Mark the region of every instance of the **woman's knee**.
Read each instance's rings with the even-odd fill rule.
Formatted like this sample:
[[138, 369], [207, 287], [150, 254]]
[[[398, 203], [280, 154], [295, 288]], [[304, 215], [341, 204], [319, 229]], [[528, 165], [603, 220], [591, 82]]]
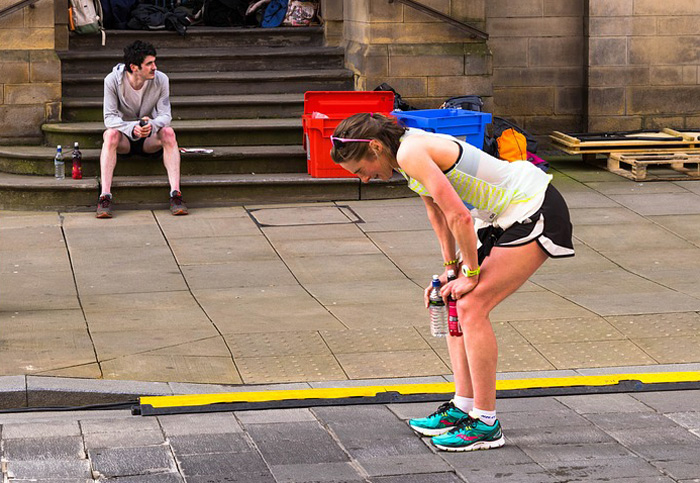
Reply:
[[482, 301], [477, 297], [467, 294], [459, 299], [457, 302], [457, 308], [460, 325], [464, 331], [477, 329], [483, 325], [486, 326], [490, 326], [490, 322], [488, 317], [490, 312]]

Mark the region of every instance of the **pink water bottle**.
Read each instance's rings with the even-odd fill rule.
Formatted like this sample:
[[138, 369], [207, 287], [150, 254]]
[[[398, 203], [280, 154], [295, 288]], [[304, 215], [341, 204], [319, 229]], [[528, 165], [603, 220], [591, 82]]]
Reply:
[[[449, 334], [454, 337], [459, 337], [463, 335], [459, 322], [458, 317], [457, 306], [457, 302], [450, 296], [448, 299], [448, 326]], [[448, 282], [456, 279], [457, 277], [455, 274], [454, 270], [448, 270], [447, 278]]]

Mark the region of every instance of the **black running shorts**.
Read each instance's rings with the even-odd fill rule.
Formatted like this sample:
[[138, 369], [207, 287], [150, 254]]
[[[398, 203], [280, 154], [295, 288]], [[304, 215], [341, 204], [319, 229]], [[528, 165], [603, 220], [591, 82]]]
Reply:
[[561, 194], [550, 184], [546, 190], [543, 203], [539, 210], [522, 223], [516, 223], [504, 230], [491, 226], [480, 229], [477, 234], [482, 244], [479, 249], [479, 264], [489, 254], [492, 247], [512, 247], [526, 245], [534, 240], [549, 257], [557, 258], [574, 256], [572, 229], [568, 208]]

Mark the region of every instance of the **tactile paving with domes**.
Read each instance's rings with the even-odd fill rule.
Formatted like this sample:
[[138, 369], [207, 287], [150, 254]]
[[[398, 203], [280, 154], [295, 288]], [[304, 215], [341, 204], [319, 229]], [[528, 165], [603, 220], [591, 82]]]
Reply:
[[619, 331], [602, 317], [576, 317], [574, 318], [548, 319], [514, 321], [510, 324], [527, 339], [547, 343], [625, 339], [625, 335]]
[[676, 313], [612, 316], [605, 317], [614, 326], [631, 339], [644, 338], [669, 337], [694, 336], [700, 334], [700, 314], [696, 312], [678, 312]]
[[615, 340], [613, 341], [575, 342], [559, 343], [540, 343], [536, 341], [532, 343], [540, 353], [558, 369], [569, 369], [603, 367], [647, 365], [659, 363], [629, 340]]
[[258, 384], [288, 382], [323, 381], [345, 380], [347, 377], [334, 357], [329, 354], [317, 354], [315, 355], [302, 355], [263, 357], [251, 357], [235, 359], [235, 364], [245, 384]]

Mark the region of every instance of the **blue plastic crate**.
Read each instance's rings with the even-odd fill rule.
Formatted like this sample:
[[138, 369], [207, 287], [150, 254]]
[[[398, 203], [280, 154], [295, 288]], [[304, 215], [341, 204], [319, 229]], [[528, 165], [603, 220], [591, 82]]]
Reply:
[[426, 131], [451, 135], [461, 139], [478, 148], [482, 149], [487, 124], [491, 123], [492, 114], [459, 109], [427, 109], [425, 110], [403, 111], [392, 111], [392, 115], [398, 119], [407, 127], [418, 128]]

